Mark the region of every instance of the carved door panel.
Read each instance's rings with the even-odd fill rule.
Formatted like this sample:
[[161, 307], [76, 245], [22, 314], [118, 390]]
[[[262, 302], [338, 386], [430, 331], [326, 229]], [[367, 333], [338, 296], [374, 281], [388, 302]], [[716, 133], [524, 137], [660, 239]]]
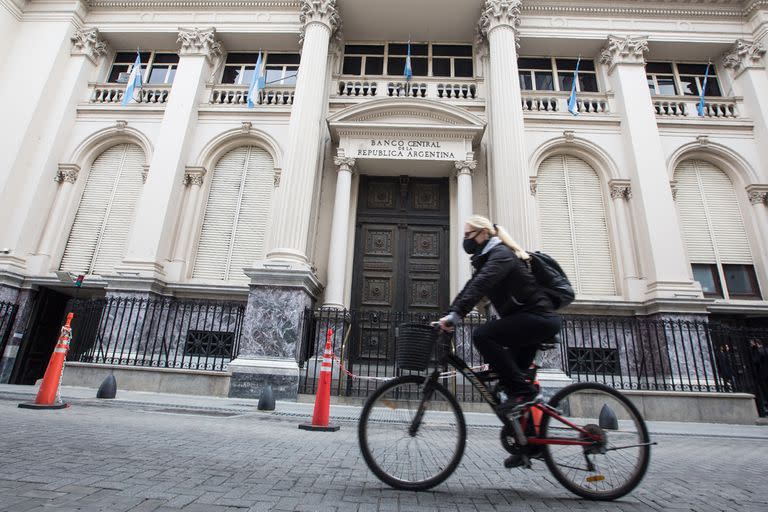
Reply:
[[369, 362], [390, 360], [394, 352], [394, 329], [400, 323], [408, 321], [424, 321], [435, 318], [447, 308], [449, 302], [448, 291], [448, 237], [449, 229], [447, 180], [367, 177], [362, 176], [358, 213], [352, 300], [352, 309], [358, 313], [354, 316], [352, 358]]

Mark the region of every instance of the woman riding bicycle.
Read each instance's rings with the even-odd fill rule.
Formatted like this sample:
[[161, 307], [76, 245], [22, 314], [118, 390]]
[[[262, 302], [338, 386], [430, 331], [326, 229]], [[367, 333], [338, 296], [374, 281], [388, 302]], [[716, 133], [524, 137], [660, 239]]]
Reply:
[[517, 405], [534, 400], [537, 391], [528, 381], [524, 372], [531, 364], [540, 345], [555, 336], [560, 331], [561, 321], [551, 300], [539, 287], [527, 263], [530, 257], [509, 235], [502, 227], [479, 215], [474, 215], [467, 220], [464, 229], [463, 249], [471, 256], [474, 274], [455, 298], [447, 315], [440, 319], [440, 327], [446, 331], [452, 331], [459, 321], [473, 309], [483, 297], [488, 297], [499, 317], [476, 328], [473, 334], [473, 343], [500, 378], [499, 386], [508, 396], [508, 404]]

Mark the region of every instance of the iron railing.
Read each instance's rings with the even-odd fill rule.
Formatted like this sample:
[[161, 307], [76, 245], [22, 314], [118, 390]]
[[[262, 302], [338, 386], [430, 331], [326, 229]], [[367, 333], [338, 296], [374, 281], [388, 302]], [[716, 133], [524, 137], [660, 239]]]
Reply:
[[6, 346], [10, 338], [13, 325], [18, 308], [18, 306], [9, 302], [0, 302], [0, 359], [2, 359], [5, 353]]
[[[549, 366], [559, 367], [575, 381], [600, 382], [622, 390], [684, 391], [689, 392], [745, 392], [755, 394], [761, 414], [765, 414], [766, 389], [759, 376], [761, 369], [754, 347], [761, 343], [768, 347], [768, 330], [694, 319], [686, 320], [657, 320], [638, 317], [610, 317], [564, 316], [558, 347], [543, 355]], [[306, 309], [304, 319], [304, 334], [299, 359], [302, 370], [299, 393], [314, 393], [327, 330], [333, 328], [332, 346], [338, 361], [355, 377], [351, 377], [334, 365], [333, 392], [341, 396], [366, 396], [379, 385], [379, 380], [402, 374], [395, 366], [396, 326], [405, 321], [429, 322], [439, 315], [402, 314], [374, 311], [318, 310]], [[471, 343], [472, 330], [487, 318], [469, 315], [457, 330], [454, 342], [458, 354], [471, 365], [480, 365], [484, 362]], [[451, 385], [461, 401], [477, 401], [481, 397], [460, 377]]]
[[245, 303], [214, 301], [166, 299], [147, 299], [110, 297], [74, 302], [73, 338], [68, 360], [115, 365], [221, 371], [226, 370], [228, 363], [237, 356], [245, 308]]

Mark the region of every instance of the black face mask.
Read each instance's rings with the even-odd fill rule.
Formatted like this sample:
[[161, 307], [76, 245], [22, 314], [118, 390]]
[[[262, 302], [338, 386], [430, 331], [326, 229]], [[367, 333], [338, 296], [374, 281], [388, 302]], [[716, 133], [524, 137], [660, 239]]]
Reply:
[[487, 243], [487, 241], [481, 244], [476, 241], [474, 237], [469, 239], [463, 239], [463, 248], [466, 253], [472, 255], [480, 253]]

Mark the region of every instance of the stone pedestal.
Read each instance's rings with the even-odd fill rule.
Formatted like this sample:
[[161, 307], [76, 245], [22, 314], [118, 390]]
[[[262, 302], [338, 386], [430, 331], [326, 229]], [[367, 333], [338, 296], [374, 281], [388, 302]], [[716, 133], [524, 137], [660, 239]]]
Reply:
[[258, 398], [263, 388], [270, 384], [276, 400], [295, 400], [298, 394], [299, 374], [297, 356], [302, 334], [302, 321], [305, 309], [311, 307], [321, 291], [321, 286], [315, 275], [310, 271], [268, 262], [245, 270], [251, 281], [238, 355], [229, 365], [231, 376], [229, 396], [241, 398]]

